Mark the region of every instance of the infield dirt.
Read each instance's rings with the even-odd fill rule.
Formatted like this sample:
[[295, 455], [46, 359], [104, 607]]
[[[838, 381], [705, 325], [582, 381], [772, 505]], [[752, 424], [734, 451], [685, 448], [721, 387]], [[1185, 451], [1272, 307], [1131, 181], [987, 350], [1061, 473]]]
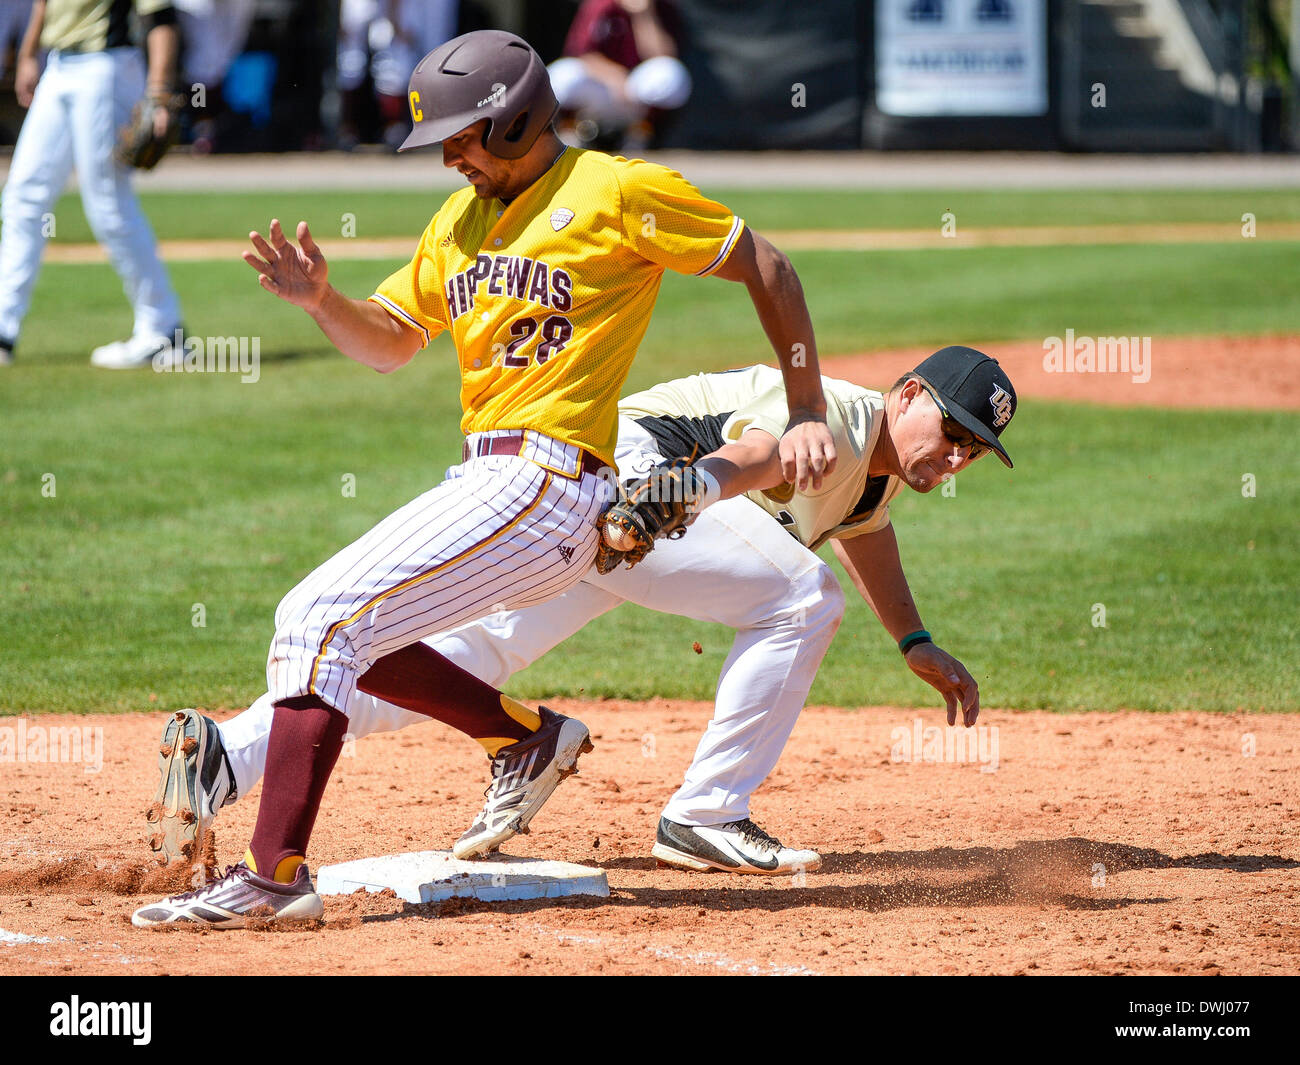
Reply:
[[[678, 782], [711, 709], [707, 703], [556, 703], [590, 724], [597, 747], [508, 853], [582, 862], [607, 871], [611, 898], [486, 904], [470, 901], [416, 907], [385, 895], [327, 899], [324, 926], [290, 932], [151, 932], [131, 927], [130, 912], [168, 889], [167, 875], [148, 863], [145, 820], [163, 714], [28, 717], [25, 729], [102, 728], [101, 771], [82, 762], [3, 764], [4, 838], [0, 856], [0, 972], [7, 973], [1068, 973], [1299, 973], [1300, 925], [1295, 910], [1300, 849], [1292, 829], [1300, 806], [1300, 720], [1292, 715], [984, 712], [965, 761], [944, 761], [941, 710], [808, 708], [752, 812], [759, 824], [793, 844], [818, 847], [826, 864], [800, 881], [658, 869], [649, 855], [660, 808]], [[349, 744], [328, 790], [312, 846], [313, 865], [399, 851], [448, 848], [478, 809], [487, 769], [478, 746], [435, 722]], [[223, 812], [216, 826], [216, 857], [223, 865], [239, 859], [256, 815], [260, 789]]]

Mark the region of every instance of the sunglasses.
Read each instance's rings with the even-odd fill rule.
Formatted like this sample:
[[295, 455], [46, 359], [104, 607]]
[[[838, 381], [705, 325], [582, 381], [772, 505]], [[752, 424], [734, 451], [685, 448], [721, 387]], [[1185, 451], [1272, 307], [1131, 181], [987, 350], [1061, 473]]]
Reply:
[[953, 417], [943, 401], [932, 387], [921, 378], [915, 378], [930, 396], [942, 414], [941, 430], [946, 440], [957, 447], [967, 449], [972, 462], [993, 450]]

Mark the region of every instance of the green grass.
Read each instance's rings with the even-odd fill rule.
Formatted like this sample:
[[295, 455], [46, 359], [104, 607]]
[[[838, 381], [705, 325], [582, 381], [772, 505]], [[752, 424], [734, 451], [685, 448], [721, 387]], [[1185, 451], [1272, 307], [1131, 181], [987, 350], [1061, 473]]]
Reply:
[[[906, 495], [892, 507], [903, 561], [923, 616], [939, 643], [964, 660], [979, 682], [985, 705], [1059, 709], [1300, 709], [1294, 665], [1300, 655], [1300, 626], [1293, 603], [1300, 576], [1294, 515], [1300, 505], [1300, 458], [1277, 445], [1300, 427], [1297, 415], [1142, 411], [1050, 404], [1027, 404], [1015, 422], [1015, 471], [985, 459], [958, 478], [955, 497]], [[708, 698], [730, 644], [730, 632], [718, 626], [676, 622], [665, 626], [641, 609], [628, 620], [626, 607], [589, 625], [582, 637], [521, 675], [526, 693], [642, 697], [674, 695]], [[911, 675], [869, 609], [851, 594], [848, 613], [811, 693], [813, 703], [941, 705], [932, 690]], [[1251, 471], [1269, 484], [1255, 499], [1243, 498], [1241, 477]], [[634, 664], [607, 651], [626, 642], [637, 649]], [[705, 654], [690, 653], [698, 639]]]
[[[898, 252], [802, 252], [790, 254], [804, 287], [822, 354], [850, 353], [890, 347], [1062, 336], [1068, 327], [1083, 336], [1258, 333], [1300, 329], [1300, 303], [1293, 298], [1296, 244], [1208, 245], [960, 249]], [[643, 349], [654, 357], [639, 360], [638, 371], [654, 375], [667, 359], [673, 371], [691, 368], [691, 352], [706, 351], [734, 364], [766, 357], [767, 345], [749, 305], [726, 285], [711, 285], [673, 275], [665, 279], [661, 303]]]
[[[179, 264], [172, 270], [194, 333], [260, 336], [261, 380], [247, 385], [231, 375], [107, 374], [85, 367], [89, 347], [130, 330], [118, 280], [106, 267], [47, 266], [13, 368], [0, 377], [0, 618], [0, 708], [11, 711], [141, 709], [154, 704], [244, 705], [260, 692], [275, 603], [309, 569], [436, 480], [456, 455], [459, 417], [455, 363], [445, 337], [396, 377], [379, 376], [338, 358], [306, 317], [261, 292], [242, 263]], [[1293, 597], [1300, 580], [1295, 515], [1300, 507], [1300, 460], [1291, 446], [1300, 418], [1289, 414], [1132, 411], [1027, 403], [1012, 430], [1017, 470], [983, 462], [961, 477], [956, 498], [907, 496], [894, 507], [904, 558], [927, 623], [980, 679], [987, 704], [1058, 708], [1300, 708], [1293, 668], [1300, 648]], [[795, 255], [826, 353], [953, 340], [1042, 335], [1300, 330], [1289, 247], [1248, 242], [1215, 246], [1002, 249]], [[709, 698], [731, 636], [725, 630], [622, 607], [521, 676], [515, 691], [528, 697], [567, 694]], [[630, 386], [767, 356], [767, 348], [742, 289], [722, 283], [669, 277]], [[813, 700], [848, 705], [878, 702], [933, 705], [933, 692], [910, 675], [864, 605], [854, 602], [813, 691]], [[332, 276], [344, 290], [364, 295], [393, 263], [336, 263]], [[1242, 474], [1259, 477], [1258, 498], [1241, 497]], [[342, 495], [343, 475], [356, 475], [356, 498]], [[1092, 625], [1096, 603], [1105, 605], [1106, 627]], [[44, 474], [54, 474], [54, 497], [41, 494]], [[206, 625], [191, 624], [200, 603]]]
[[[1060, 336], [1070, 327], [1079, 335], [1164, 335], [1300, 331], [1300, 303], [1293, 298], [1295, 246], [1289, 243], [1211, 245], [954, 249], [889, 252], [799, 252], [791, 255], [802, 281], [824, 356], [891, 347]], [[694, 371], [769, 359], [770, 349], [743, 290], [726, 282], [666, 275], [659, 302], [629, 382], [634, 388]], [[254, 272], [241, 262], [175, 263], [170, 270], [183, 302], [188, 329], [198, 335], [261, 335], [263, 357], [269, 361], [329, 354], [333, 349], [306, 316], [259, 290]], [[107, 268], [51, 264], [45, 266], [18, 351], [21, 363], [83, 365], [92, 345], [130, 332], [130, 317], [115, 276]], [[364, 296], [401, 261], [384, 262], [339, 261], [331, 266], [331, 280], [349, 295]], [[442, 338], [429, 353], [450, 366], [451, 352]], [[78, 302], [74, 329], [64, 308], [72, 298]]]
[[[959, 228], [1177, 222], [1222, 222], [1231, 231], [1239, 228], [1244, 213], [1254, 214], [1261, 234], [1266, 234], [1268, 222], [1300, 220], [1300, 199], [1289, 189], [1012, 190], [913, 189], [853, 190], [709, 189], [703, 191], [731, 207], [757, 229], [939, 228], [943, 214], [953, 212]], [[338, 239], [347, 223], [358, 238], [409, 236], [413, 242], [445, 197], [445, 191], [338, 191], [204, 193], [200, 211], [190, 193], [148, 193], [140, 198], [158, 236], [172, 239], [241, 238], [252, 228], [263, 232], [273, 214], [289, 225], [305, 217], [319, 240]], [[63, 197], [56, 206], [57, 241], [82, 242], [93, 239], [75, 194]]]

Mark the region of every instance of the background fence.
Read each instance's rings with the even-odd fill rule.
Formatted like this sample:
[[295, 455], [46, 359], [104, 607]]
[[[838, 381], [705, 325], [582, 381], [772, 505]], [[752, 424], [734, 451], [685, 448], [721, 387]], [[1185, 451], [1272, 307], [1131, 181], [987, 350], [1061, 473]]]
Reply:
[[[679, 51], [695, 85], [691, 99], [657, 126], [654, 146], [699, 149], [890, 149], [1001, 148], [1092, 151], [1293, 150], [1296, 145], [1296, 16], [1294, 0], [822, 0], [810, 5], [778, 0], [675, 0], [681, 29]], [[217, 151], [336, 148], [345, 140], [337, 57], [340, 0], [253, 0], [247, 43], [231, 72], [230, 108]], [[459, 30], [492, 25], [522, 33], [549, 62], [561, 55], [579, 0], [451, 0]], [[12, 141], [23, 116], [12, 96], [12, 61], [0, 83], [0, 136]]]

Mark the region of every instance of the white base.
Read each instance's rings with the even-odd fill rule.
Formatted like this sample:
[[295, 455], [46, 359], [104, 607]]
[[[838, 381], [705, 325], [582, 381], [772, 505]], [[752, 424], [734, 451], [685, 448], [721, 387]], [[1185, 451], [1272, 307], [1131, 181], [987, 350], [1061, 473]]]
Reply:
[[501, 856], [494, 860], [456, 860], [449, 851], [426, 851], [382, 856], [320, 867], [314, 877], [319, 895], [345, 895], [362, 888], [375, 893], [390, 888], [401, 898], [412, 903], [425, 903], [454, 898], [472, 897], [487, 901], [519, 900], [584, 895], [608, 897], [610, 892], [604, 871], [566, 862]]

